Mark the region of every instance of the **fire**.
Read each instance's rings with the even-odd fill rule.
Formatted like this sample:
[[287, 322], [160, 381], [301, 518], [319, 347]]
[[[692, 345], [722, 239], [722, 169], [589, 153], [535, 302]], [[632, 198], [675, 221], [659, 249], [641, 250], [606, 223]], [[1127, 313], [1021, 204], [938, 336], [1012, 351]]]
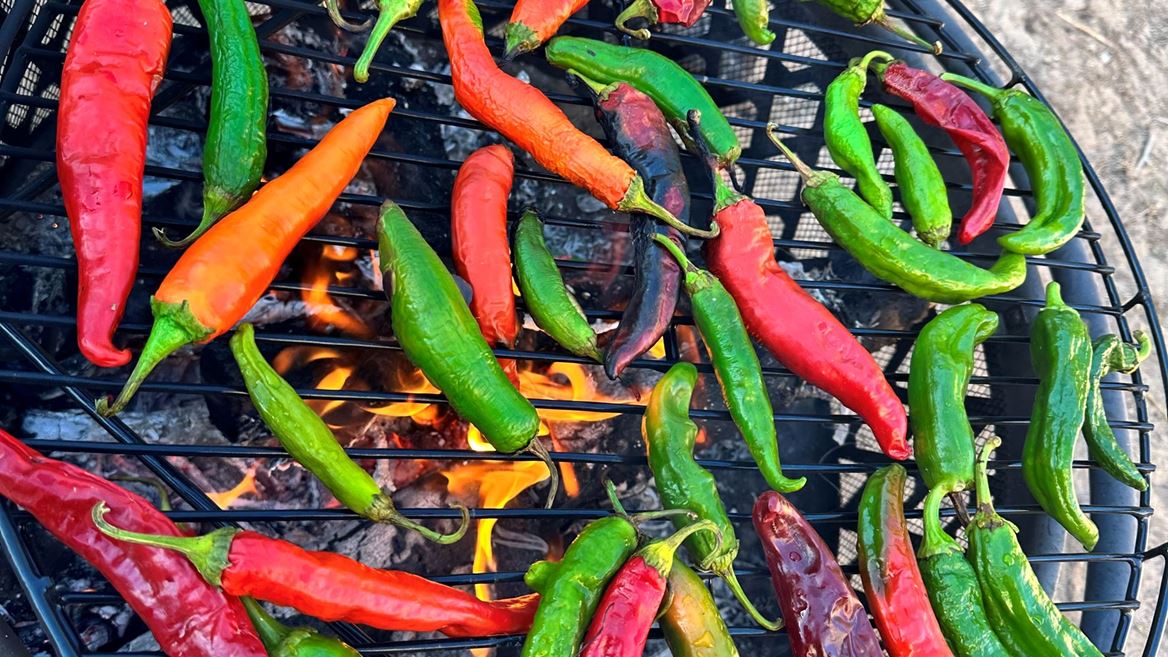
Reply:
[[256, 485], [256, 472], [258, 464], [254, 461], [244, 475], [240, 482], [230, 489], [226, 491], [208, 493], [207, 495], [220, 509], [227, 510], [237, 500], [242, 496], [246, 494], [259, 494]]
[[305, 288], [300, 294], [307, 308], [310, 324], [323, 328], [334, 326], [345, 333], [364, 338], [372, 337], [372, 331], [360, 318], [337, 305], [329, 293], [329, 286], [335, 283], [343, 283], [355, 277], [354, 271], [342, 269], [356, 260], [360, 252], [356, 248], [337, 245], [325, 245], [320, 258], [311, 260], [304, 277]]

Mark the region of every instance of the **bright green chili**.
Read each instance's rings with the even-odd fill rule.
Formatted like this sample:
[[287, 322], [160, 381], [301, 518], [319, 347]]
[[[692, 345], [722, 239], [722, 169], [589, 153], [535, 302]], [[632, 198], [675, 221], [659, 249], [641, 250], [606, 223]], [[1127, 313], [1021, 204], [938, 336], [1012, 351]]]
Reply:
[[517, 282], [526, 308], [540, 328], [571, 353], [603, 363], [603, 358], [597, 346], [597, 336], [578, 302], [567, 288], [543, 237], [543, 224], [534, 210], [526, 210], [516, 228], [513, 253]]
[[1125, 344], [1116, 335], [1106, 335], [1099, 338], [1093, 343], [1093, 354], [1089, 379], [1090, 385], [1086, 408], [1087, 416], [1082, 430], [1089, 448], [1090, 458], [1103, 469], [1124, 484], [1141, 491], [1147, 489], [1147, 481], [1121, 446], [1108, 422], [1101, 392], [1101, 380], [1111, 372], [1129, 374], [1137, 370], [1141, 362], [1150, 356], [1151, 342], [1147, 334], [1141, 331], [1135, 331], [1136, 345]]
[[733, 10], [743, 31], [750, 40], [759, 45], [767, 45], [773, 42], [776, 37], [775, 33], [768, 29], [770, 11], [769, 0], [736, 0], [733, 4]]
[[773, 411], [757, 354], [733, 299], [715, 276], [694, 266], [675, 242], [657, 235], [656, 240], [677, 259], [685, 273], [684, 287], [690, 298], [695, 324], [708, 351], [727, 406], [766, 482], [775, 490], [785, 493], [800, 490], [806, 483], [806, 477], [791, 479], [782, 474]]
[[868, 132], [859, 115], [859, 99], [866, 86], [868, 67], [874, 61], [893, 61], [892, 55], [881, 51], [873, 51], [857, 59], [829, 85], [825, 94], [824, 135], [827, 147], [833, 161], [842, 169], [856, 179], [856, 184], [859, 194], [884, 218], [892, 217], [893, 196], [891, 189], [877, 167], [872, 145]]
[[937, 249], [950, 236], [953, 220], [953, 216], [944, 179], [928, 148], [909, 122], [899, 113], [884, 105], [876, 104], [871, 107], [877, 124], [895, 158], [895, 175], [902, 203], [912, 219], [913, 226], [921, 240]]
[[675, 560], [668, 581], [669, 590], [665, 610], [658, 621], [672, 657], [740, 657], [734, 641], [709, 590], [698, 575], [679, 561]]
[[241, 597], [241, 601], [266, 650], [269, 657], [361, 657], [359, 652], [344, 642], [321, 634], [312, 628], [304, 627], [291, 628], [286, 626], [273, 617], [258, 603], [250, 597]]
[[886, 13], [884, 0], [816, 0], [821, 4], [832, 10], [835, 14], [852, 21], [858, 26], [870, 24], [876, 24], [904, 39], [930, 50], [937, 55], [942, 54], [942, 44], [938, 42], [930, 43], [908, 30], [894, 24], [889, 21]]
[[[424, 0], [378, 0], [378, 16], [373, 26], [364, 48], [354, 67], [354, 78], [359, 84], [368, 81], [370, 67], [374, 58], [385, 39], [396, 24], [415, 15]], [[340, 12], [337, 0], [326, 0], [326, 7], [330, 17], [336, 26], [351, 32], [362, 32], [369, 28], [369, 20], [361, 24], [353, 24], [344, 19]]]

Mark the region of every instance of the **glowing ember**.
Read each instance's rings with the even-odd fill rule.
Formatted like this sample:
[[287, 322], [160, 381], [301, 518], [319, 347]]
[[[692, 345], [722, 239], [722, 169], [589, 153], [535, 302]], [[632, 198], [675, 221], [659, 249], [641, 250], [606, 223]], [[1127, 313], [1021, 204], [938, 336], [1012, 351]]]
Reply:
[[372, 337], [372, 331], [361, 319], [337, 305], [329, 293], [329, 285], [344, 283], [356, 274], [352, 271], [347, 271], [342, 268], [355, 261], [359, 253], [357, 248], [337, 245], [325, 245], [320, 258], [311, 260], [304, 277], [304, 282], [307, 288], [300, 293], [306, 305], [311, 325], [321, 329], [333, 326], [345, 333], [364, 338]]
[[224, 510], [228, 509], [232, 504], [242, 496], [246, 494], [259, 494], [256, 485], [256, 471], [259, 464], [253, 462], [239, 483], [232, 488], [226, 491], [208, 493], [207, 496], [220, 508]]

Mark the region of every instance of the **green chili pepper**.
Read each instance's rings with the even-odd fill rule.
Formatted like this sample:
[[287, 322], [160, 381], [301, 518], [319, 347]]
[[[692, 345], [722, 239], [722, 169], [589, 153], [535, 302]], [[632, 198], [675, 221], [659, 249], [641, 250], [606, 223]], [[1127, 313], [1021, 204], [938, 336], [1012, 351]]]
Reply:
[[946, 493], [944, 489], [933, 489], [926, 497], [924, 507], [924, 534], [917, 556], [919, 568], [933, 609], [955, 657], [1012, 657], [990, 625], [976, 573], [965, 557], [963, 548], [943, 530], [939, 515], [941, 501]]
[[[385, 39], [396, 24], [415, 15], [424, 0], [378, 0], [378, 16], [363, 50], [354, 67], [354, 79], [359, 83], [365, 83], [369, 77], [369, 69], [375, 56]], [[362, 32], [369, 28], [369, 19], [359, 25], [348, 22], [341, 15], [337, 0], [326, 0], [326, 7], [330, 17], [336, 26], [351, 32]]]
[[875, 104], [872, 108], [878, 128], [887, 142], [895, 158], [895, 175], [902, 203], [912, 219], [913, 226], [921, 240], [937, 249], [950, 235], [953, 219], [946, 186], [938, 167], [926, 145], [907, 120], [901, 114], [884, 105]]
[[1005, 251], [988, 271], [949, 254], [926, 246], [883, 217], [848, 188], [833, 173], [813, 170], [800, 160], [775, 134], [776, 126], [770, 123], [767, 134], [792, 162], [805, 181], [802, 197], [824, 229], [866, 269], [877, 277], [894, 284], [920, 298], [941, 303], [954, 304], [1015, 289], [1025, 281], [1027, 271], [1025, 256]]
[[718, 164], [725, 167], [736, 161], [742, 152], [737, 135], [707, 91], [691, 74], [670, 59], [648, 49], [619, 46], [592, 39], [562, 36], [551, 39], [545, 47], [545, 54], [549, 62], [562, 69], [579, 72], [585, 77], [605, 85], [623, 81], [651, 97], [694, 153], [698, 152], [689, 133], [686, 114], [692, 109], [700, 110], [702, 119], [700, 130], [711, 150], [718, 155]]
[[806, 484], [806, 478], [789, 479], [782, 474], [774, 417], [758, 357], [733, 299], [715, 276], [694, 266], [687, 258], [678, 245], [663, 236], [655, 236], [655, 240], [675, 257], [685, 272], [684, 287], [690, 298], [695, 324], [709, 353], [727, 406], [766, 482], [775, 490], [786, 493], [799, 490]]
[[153, 228], [156, 238], [168, 247], [182, 247], [194, 241], [219, 220], [248, 200], [260, 183], [267, 156], [266, 129], [269, 90], [267, 77], [256, 36], [246, 4], [237, 0], [199, 0], [211, 43], [212, 77], [209, 120], [203, 155], [204, 190], [202, 219], [193, 232], [178, 241], [170, 240], [162, 228]]
[[1092, 357], [1092, 349], [1088, 329], [1077, 312], [1062, 301], [1060, 284], [1052, 281], [1047, 288], [1046, 305], [1038, 314], [1030, 330], [1030, 349], [1032, 364], [1039, 380], [1022, 456], [1022, 471], [1028, 487], [1039, 504], [1090, 551], [1098, 541], [1098, 529], [1080, 507], [1076, 498], [1072, 478], [1072, 466], [1074, 446], [1084, 422]]
[[768, 0], [736, 0], [733, 4], [733, 10], [743, 31], [750, 40], [759, 45], [767, 45], [773, 42], [776, 37], [775, 33], [768, 29], [770, 9]]
[[938, 41], [931, 44], [905, 28], [892, 24], [888, 19], [885, 8], [884, 0], [818, 0], [819, 3], [829, 8], [836, 14], [855, 23], [859, 26], [870, 24], [876, 24], [904, 39], [930, 50], [937, 55], [943, 54], [942, 44]]
[[969, 560], [977, 574], [988, 618], [998, 637], [1012, 656], [1075, 657], [1102, 657], [1100, 653], [1073, 623], [1063, 616], [1041, 586], [1017, 540], [1015, 527], [995, 512], [989, 490], [987, 463], [990, 453], [1001, 444], [1001, 440], [995, 436], [987, 442], [977, 463], [975, 480], [978, 510], [966, 530], [969, 543]]
[[260, 604], [250, 597], [242, 597], [240, 599], [267, 652], [270, 657], [360, 657], [360, 652], [338, 639], [322, 635], [313, 629], [305, 627], [292, 628], [285, 626], [268, 613]]
[[1003, 136], [1022, 162], [1034, 193], [1036, 213], [1021, 231], [998, 238], [999, 244], [1011, 251], [1028, 255], [1039, 255], [1051, 252], [1070, 241], [1081, 226], [1085, 218], [1084, 199], [1085, 177], [1081, 159], [1075, 145], [1059, 120], [1047, 106], [1036, 98], [1016, 89], [1006, 90], [995, 88], [965, 77], [948, 73], [941, 76], [945, 80], [981, 93], [991, 101], [995, 118], [1000, 122]]
[[[697, 379], [697, 370], [691, 363], [682, 362], [674, 365], [655, 386], [646, 408], [642, 429], [650, 466], [664, 508], [690, 510], [699, 519], [714, 523], [720, 534], [720, 542], [710, 533], [695, 534], [686, 540], [686, 548], [702, 570], [708, 570], [723, 578], [741, 604], [759, 625], [770, 630], [778, 630], [783, 623], [768, 619], [760, 613], [743, 590], [735, 574], [733, 565], [739, 550], [739, 542], [718, 492], [715, 477], [695, 461], [693, 454], [698, 428], [689, 418], [689, 406]], [[672, 520], [679, 529], [693, 522], [681, 516]]]
[[462, 514], [462, 524], [453, 534], [445, 535], [431, 530], [401, 515], [374, 479], [347, 455], [328, 426], [297, 394], [293, 388], [265, 361], [256, 344], [252, 324], [243, 323], [231, 338], [230, 348], [237, 363], [251, 399], [266, 424], [293, 458], [321, 480], [340, 502], [363, 517], [379, 522], [389, 522], [418, 532], [429, 540], [445, 544], [456, 542], [466, 533], [469, 521], [466, 507], [458, 506]]
[[573, 354], [603, 362], [597, 343], [597, 336], [579, 304], [565, 285], [557, 265], [544, 240], [542, 222], [534, 211], [526, 210], [516, 228], [513, 255], [516, 272], [516, 280], [526, 307], [538, 326], [557, 342]]
[[673, 657], [740, 657], [719, 610], [708, 589], [698, 575], [679, 561], [675, 561], [668, 580], [668, 598], [664, 613], [658, 620], [666, 642]]
[[884, 180], [877, 166], [870, 137], [859, 115], [859, 98], [866, 86], [868, 66], [875, 60], [892, 61], [894, 56], [881, 51], [872, 51], [862, 58], [853, 60], [850, 66], [829, 85], [825, 95], [824, 134], [827, 147], [833, 161], [841, 168], [856, 179], [856, 185], [860, 195], [882, 216], [890, 219], [892, 215], [893, 196], [890, 186]]
[[1147, 482], [1132, 460], [1119, 444], [1108, 422], [1102, 398], [1100, 385], [1103, 378], [1113, 371], [1128, 374], [1134, 372], [1151, 353], [1151, 341], [1145, 332], [1135, 331], [1136, 345], [1124, 344], [1116, 335], [1106, 335], [1099, 338], [1093, 343], [1093, 354], [1089, 379], [1090, 385], [1086, 407], [1087, 416], [1083, 428], [1091, 459], [1112, 476], [1126, 485], [1141, 491], [1147, 489]]
[[975, 452], [974, 434], [965, 410], [965, 398], [973, 367], [974, 349], [997, 330], [1000, 318], [980, 304], [969, 304], [950, 308], [931, 320], [922, 330], [915, 343], [911, 359], [908, 388], [911, 426], [914, 440], [914, 454], [926, 485], [932, 490], [941, 489], [944, 494], [973, 487]]

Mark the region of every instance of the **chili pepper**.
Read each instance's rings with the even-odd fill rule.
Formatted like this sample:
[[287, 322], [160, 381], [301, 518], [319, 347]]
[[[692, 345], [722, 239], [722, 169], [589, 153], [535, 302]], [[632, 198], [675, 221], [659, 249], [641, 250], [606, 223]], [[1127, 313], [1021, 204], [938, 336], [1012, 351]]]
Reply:
[[[400, 22], [416, 15], [424, 0], [377, 0], [378, 15], [362, 52], [354, 66], [353, 72], [354, 80], [361, 84], [369, 80], [369, 69], [378, 51], [391, 30]], [[368, 19], [362, 24], [353, 24], [344, 19], [340, 12], [337, 0], [326, 0], [325, 4], [331, 19], [338, 27], [351, 32], [362, 32], [370, 28]]]
[[768, 491], [759, 497], [753, 508], [753, 522], [763, 547], [782, 612], [793, 654], [799, 657], [879, 657], [883, 655], [877, 635], [868, 619], [867, 613], [855, 594], [830, 549], [814, 529], [789, 501], [776, 492]]
[[147, 500], [74, 465], [46, 457], [0, 429], [0, 494], [26, 510], [51, 534], [101, 572], [148, 627], [169, 657], [264, 657], [265, 651], [238, 601], [207, 585], [187, 561], [167, 551], [125, 544], [105, 537], [90, 523], [90, 508], [105, 498], [117, 504], [116, 518], [119, 523], [138, 530], [177, 536], [183, 532]]
[[658, 622], [670, 651], [674, 657], [738, 657], [739, 653], [712, 596], [700, 577], [681, 562], [675, 561], [668, 580], [667, 607]]
[[230, 347], [252, 401], [265, 423], [293, 458], [321, 480], [343, 505], [362, 516], [376, 522], [387, 522], [416, 531], [427, 539], [444, 544], [457, 542], [465, 535], [469, 522], [468, 511], [461, 505], [462, 523], [453, 534], [441, 534], [403, 516], [395, 508], [392, 500], [369, 474], [348, 456], [327, 424], [300, 398], [292, 387], [266, 361], [256, 345], [252, 324], [243, 323], [231, 338]]
[[267, 651], [268, 657], [360, 657], [360, 653], [349, 645], [338, 639], [322, 635], [312, 628], [302, 627], [293, 628], [285, 626], [268, 613], [262, 606], [250, 597], [243, 597], [242, 602]]
[[1103, 378], [1113, 371], [1128, 374], [1137, 370], [1141, 362], [1150, 356], [1152, 342], [1143, 331], [1135, 331], [1136, 345], [1124, 344], [1116, 335], [1106, 335], [1095, 340], [1089, 380], [1090, 384], [1086, 406], [1087, 416], [1082, 430], [1088, 445], [1090, 458], [1111, 475], [1126, 485], [1141, 491], [1147, 489], [1147, 481], [1127, 454], [1119, 444], [1113, 431], [1108, 423], [1100, 386]]
[[534, 211], [529, 209], [524, 212], [516, 229], [515, 238], [515, 261], [516, 279], [527, 309], [539, 327], [570, 352], [579, 356], [604, 362], [597, 346], [597, 337], [580, 305], [565, 285], [555, 261], [544, 240], [542, 222]]
[[941, 79], [978, 92], [991, 100], [994, 115], [1000, 123], [1005, 140], [1018, 156], [1027, 172], [1034, 195], [1036, 211], [1028, 224], [1022, 230], [998, 238], [999, 245], [1014, 252], [1029, 255], [1040, 255], [1051, 252], [1070, 241], [1081, 226], [1085, 218], [1084, 201], [1085, 178], [1081, 159], [1074, 143], [1057, 117], [1043, 102], [1017, 89], [1007, 90], [995, 88], [965, 77], [946, 73]]
[[534, 87], [506, 74], [497, 67], [484, 39], [481, 17], [473, 0], [439, 0], [439, 14], [445, 45], [450, 59], [455, 98], [471, 115], [518, 145], [546, 169], [587, 190], [611, 209], [627, 212], [643, 212], [669, 224], [681, 232], [705, 238], [716, 236], [716, 226], [710, 231], [701, 231], [685, 225], [646, 195], [643, 181], [630, 166], [609, 153], [595, 140], [577, 129], [559, 107]]
[[712, 534], [720, 544], [721, 538], [718, 527], [714, 523], [703, 520], [680, 529], [669, 538], [652, 542], [638, 550], [619, 570], [607, 587], [592, 618], [580, 652], [580, 657], [641, 657], [651, 628], [665, 597], [668, 577], [674, 562], [675, 553], [685, 539], [703, 531]]
[[990, 624], [1011, 655], [1041, 655], [1051, 657], [1102, 657], [1100, 653], [1073, 623], [1063, 616], [1043, 589], [1016, 538], [1017, 528], [995, 512], [990, 494], [987, 473], [988, 456], [1001, 444], [1000, 438], [992, 437], [983, 448], [977, 463], [975, 481], [978, 510], [966, 530], [969, 543], [968, 559], [976, 571]]
[[687, 122], [687, 113], [692, 109], [699, 110], [704, 119], [701, 125], [702, 135], [718, 158], [719, 166], [728, 167], [735, 162], [741, 154], [738, 137], [704, 87], [688, 72], [670, 59], [648, 49], [626, 47], [586, 38], [560, 36], [551, 40], [545, 49], [545, 57], [553, 65], [604, 84], [622, 81], [651, 97], [687, 143], [693, 143]]
[[211, 42], [212, 75], [209, 122], [203, 153], [203, 216], [198, 226], [188, 236], [176, 241], [170, 240], [162, 228], [153, 228], [155, 237], [167, 247], [182, 247], [194, 241], [216, 222], [247, 201], [260, 183], [267, 156], [266, 127], [268, 112], [268, 82], [255, 31], [246, 4], [233, 0], [200, 0], [199, 4]]
[[950, 235], [953, 217], [949, 202], [945, 182], [937, 165], [924, 142], [905, 118], [887, 106], [874, 104], [872, 109], [878, 127], [888, 144], [895, 158], [895, 175], [902, 203], [912, 219], [914, 228], [922, 241], [938, 249]]
[[829, 172], [812, 170], [773, 134], [774, 127], [768, 127], [771, 139], [791, 161], [804, 179], [802, 198], [827, 232], [865, 268], [875, 276], [891, 283], [920, 298], [940, 303], [954, 304], [1015, 289], [1025, 281], [1027, 271], [1025, 256], [1005, 250], [990, 270], [983, 269], [950, 254], [926, 246], [887, 220], [841, 183], [838, 177]]
[[[592, 92], [597, 116], [614, 151], [634, 168], [643, 179], [650, 197], [684, 222], [689, 223], [690, 193], [675, 141], [662, 113], [648, 96], [623, 82], [605, 86], [580, 76]], [[680, 285], [680, 268], [671, 256], [653, 242], [653, 234], [661, 234], [681, 245], [686, 243], [682, 234], [643, 215], [633, 215], [630, 220], [633, 248], [634, 280], [630, 297], [607, 349], [604, 360], [606, 372], [610, 378], [617, 378], [631, 362], [642, 355], [660, 340], [669, 326], [676, 307]]]
[[963, 548], [943, 530], [940, 520], [940, 504], [947, 491], [943, 489], [932, 489], [926, 497], [924, 505], [924, 535], [917, 557], [920, 573], [937, 619], [953, 653], [959, 657], [1012, 657], [990, 625], [975, 570], [965, 558]]
[[[171, 40], [172, 20], [166, 5], [158, 0], [86, 0], [79, 11], [61, 75], [61, 86], [57, 127], [57, 170], [78, 262], [77, 336], [79, 349], [88, 360], [101, 367], [116, 367], [130, 362], [130, 351], [113, 346], [112, 337], [121, 319], [137, 270], [148, 118], [152, 96], [163, 76]], [[102, 139], [93, 138], [95, 116], [104, 123]]]
[[205, 235], [183, 253], [150, 301], [155, 322], [133, 371], [117, 398], [111, 403], [105, 398], [97, 400], [97, 411], [106, 417], [122, 411], [156, 365], [185, 344], [211, 341], [239, 321], [265, 291], [300, 238], [320, 220], [358, 170], [365, 155], [374, 144], [396, 102], [389, 97], [363, 106], [338, 123], [319, 143], [286, 172], [262, 187], [247, 203], [214, 225]]
[[519, 55], [535, 50], [554, 35], [570, 16], [584, 7], [589, 0], [517, 0], [505, 31], [505, 60], [509, 61]]
[[635, 38], [647, 40], [652, 36], [648, 28], [633, 29], [627, 26], [634, 19], [644, 19], [649, 25], [674, 24], [690, 27], [695, 24], [710, 4], [710, 0], [632, 0], [628, 5], [616, 18], [615, 23], [617, 29]]
[[773, 411], [758, 358], [734, 300], [714, 275], [693, 265], [678, 246], [668, 239], [656, 235], [656, 240], [674, 256], [685, 272], [684, 287], [690, 298], [695, 324], [708, 351], [727, 406], [767, 484], [776, 490], [784, 492], [798, 491], [806, 484], [806, 477], [791, 479], [782, 474]]
[[1072, 478], [1072, 466], [1074, 447], [1084, 420], [1090, 385], [1092, 350], [1088, 329], [1077, 312], [1063, 301], [1059, 284], [1053, 281], [1047, 287], [1046, 305], [1038, 314], [1031, 327], [1030, 342], [1031, 361], [1039, 380], [1022, 456], [1023, 474], [1029, 489], [1044, 510], [1059, 522], [1089, 551], [1098, 542], [1098, 529], [1087, 515], [1083, 513], [1076, 499]]
[[881, 51], [872, 51], [863, 57], [852, 60], [852, 64], [829, 84], [824, 99], [824, 135], [827, 147], [833, 161], [842, 169], [856, 179], [857, 192], [884, 218], [891, 218], [893, 201], [891, 188], [878, 170], [870, 138], [859, 114], [859, 98], [866, 86], [867, 70], [871, 62], [893, 60], [891, 55]]
[[910, 657], [915, 655], [943, 657], [952, 655], [930, 603], [917, 563], [905, 519], [903, 506], [906, 471], [900, 464], [893, 464], [878, 470], [869, 477], [859, 502], [858, 539], [858, 556], [860, 572], [869, 605], [887, 650], [892, 657]]
[[322, 620], [351, 622], [391, 631], [440, 632], [452, 637], [476, 637], [524, 632], [530, 625], [539, 597], [534, 595], [484, 602], [465, 592], [404, 571], [375, 569], [336, 553], [306, 550], [286, 541], [235, 528], [222, 528], [201, 536], [185, 537], [135, 532], [112, 525], [104, 516], [111, 510], [100, 500], [92, 509], [92, 522], [106, 536], [121, 541], [177, 551], [190, 561], [206, 581], [235, 596], [248, 596], [292, 609]]
[[975, 437], [965, 409], [965, 399], [974, 364], [974, 350], [998, 329], [999, 317], [979, 304], [968, 304], [950, 308], [933, 318], [921, 331], [914, 345], [910, 366], [908, 388], [911, 425], [915, 444], [915, 457], [926, 485], [932, 490], [941, 489], [944, 494], [973, 488]]
[[767, 45], [773, 42], [776, 36], [768, 27], [769, 23], [769, 0], [739, 0], [733, 4], [733, 9], [742, 30], [751, 41], [758, 45]]
[[456, 177], [452, 194], [451, 213], [452, 250], [458, 274], [469, 283], [472, 290], [470, 308], [488, 344], [513, 347], [519, 330], [512, 284], [511, 256], [507, 233], [507, 201], [513, 181], [513, 155], [506, 146], [497, 144], [478, 149], [465, 160]]
[[911, 102], [917, 115], [928, 124], [942, 128], [962, 152], [970, 167], [972, 183], [972, 205], [963, 218], [958, 233], [958, 242], [966, 245], [992, 227], [1001, 200], [1010, 162], [1009, 151], [1000, 133], [986, 113], [972, 98], [955, 86], [926, 71], [910, 67], [902, 61], [873, 63], [873, 69], [882, 81], [885, 91]]
[[904, 39], [927, 49], [938, 55], [942, 54], [943, 47], [940, 41], [930, 43], [905, 28], [892, 24], [888, 19], [886, 12], [884, 0], [818, 0], [819, 4], [829, 8], [832, 12], [861, 26], [872, 24], [876, 24]]

